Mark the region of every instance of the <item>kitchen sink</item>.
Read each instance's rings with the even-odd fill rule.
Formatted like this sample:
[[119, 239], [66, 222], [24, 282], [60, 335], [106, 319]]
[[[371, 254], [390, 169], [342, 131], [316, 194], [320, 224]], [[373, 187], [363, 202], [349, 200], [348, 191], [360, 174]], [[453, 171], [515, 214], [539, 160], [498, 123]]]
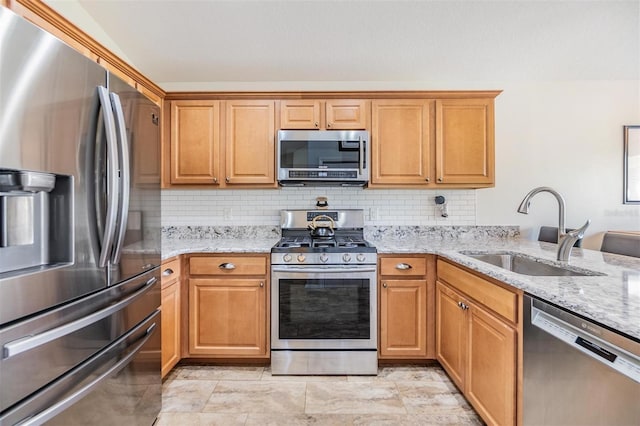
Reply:
[[462, 254], [522, 275], [539, 276], [601, 276], [605, 274], [593, 271], [549, 263], [549, 261], [519, 253], [506, 252], [498, 253], [460, 252]]

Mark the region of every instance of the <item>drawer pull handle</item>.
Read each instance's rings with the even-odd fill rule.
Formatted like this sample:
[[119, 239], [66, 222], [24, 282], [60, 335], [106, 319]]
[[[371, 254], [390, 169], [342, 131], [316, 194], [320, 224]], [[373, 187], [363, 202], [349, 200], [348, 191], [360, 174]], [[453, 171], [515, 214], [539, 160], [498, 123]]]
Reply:
[[400, 263], [396, 265], [396, 269], [401, 270], [407, 270], [412, 269], [412, 266], [410, 264], [404, 263]]
[[228, 270], [232, 270], [236, 268], [236, 266], [232, 263], [228, 263], [226, 262], [219, 265], [220, 270], [221, 269]]
[[173, 274], [175, 272], [170, 268], [168, 268], [164, 270], [162, 275], [164, 276], [168, 276]]

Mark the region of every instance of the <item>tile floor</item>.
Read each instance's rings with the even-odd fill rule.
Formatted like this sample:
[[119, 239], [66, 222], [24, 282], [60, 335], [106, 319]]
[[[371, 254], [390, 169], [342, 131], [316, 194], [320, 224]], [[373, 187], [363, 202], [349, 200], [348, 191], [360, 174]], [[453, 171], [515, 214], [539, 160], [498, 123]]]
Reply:
[[481, 425], [482, 422], [439, 366], [380, 367], [378, 376], [272, 376], [269, 367], [183, 366], [178, 366], [167, 377], [163, 385], [163, 407], [156, 426], [224, 425], [412, 425]]

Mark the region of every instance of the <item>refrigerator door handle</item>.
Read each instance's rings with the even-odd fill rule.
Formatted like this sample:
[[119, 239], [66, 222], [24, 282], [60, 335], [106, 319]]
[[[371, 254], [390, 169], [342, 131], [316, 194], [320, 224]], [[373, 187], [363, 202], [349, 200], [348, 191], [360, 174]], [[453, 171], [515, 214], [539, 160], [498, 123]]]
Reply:
[[150, 290], [157, 281], [156, 277], [151, 277], [144, 285], [129, 296], [122, 300], [116, 303], [82, 318], [35, 335], [25, 337], [8, 343], [4, 345], [2, 353], [3, 359], [7, 359], [45, 344], [77, 331], [105, 318], [112, 315], [135, 301], [141, 296]]
[[[55, 403], [37, 414], [17, 424], [21, 426], [34, 425], [40, 425], [45, 422], [50, 420], [83, 398], [95, 389], [99, 385], [111, 376], [126, 367], [140, 351], [153, 334], [156, 328], [157, 324], [153, 323], [135, 343], [124, 350], [129, 352], [121, 358], [112, 366], [93, 380], [67, 397]], [[130, 335], [137, 331], [138, 327], [127, 334]], [[122, 356], [122, 353], [118, 355]]]
[[111, 263], [115, 264], [119, 263], [127, 227], [130, 198], [130, 172], [129, 145], [125, 119], [121, 102], [119, 96], [115, 93], [110, 93], [111, 102], [115, 115], [115, 119], [118, 142], [120, 166], [120, 191], [119, 204], [118, 227]]
[[106, 267], [112, 251], [116, 227], [119, 196], [118, 181], [119, 163], [116, 131], [113, 112], [108, 91], [105, 87], [99, 86], [98, 91], [100, 101], [103, 114], [107, 144], [107, 194], [108, 198], [104, 232], [99, 261], [99, 267]]

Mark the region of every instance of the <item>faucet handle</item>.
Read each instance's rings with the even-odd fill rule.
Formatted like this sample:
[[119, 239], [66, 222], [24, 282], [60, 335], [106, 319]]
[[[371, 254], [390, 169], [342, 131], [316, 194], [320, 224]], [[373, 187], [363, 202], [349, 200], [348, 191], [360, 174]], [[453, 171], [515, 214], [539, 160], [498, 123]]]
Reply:
[[586, 230], [590, 224], [590, 219], [588, 219], [583, 226], [567, 233], [567, 235], [568, 235], [577, 240], [583, 238]]

